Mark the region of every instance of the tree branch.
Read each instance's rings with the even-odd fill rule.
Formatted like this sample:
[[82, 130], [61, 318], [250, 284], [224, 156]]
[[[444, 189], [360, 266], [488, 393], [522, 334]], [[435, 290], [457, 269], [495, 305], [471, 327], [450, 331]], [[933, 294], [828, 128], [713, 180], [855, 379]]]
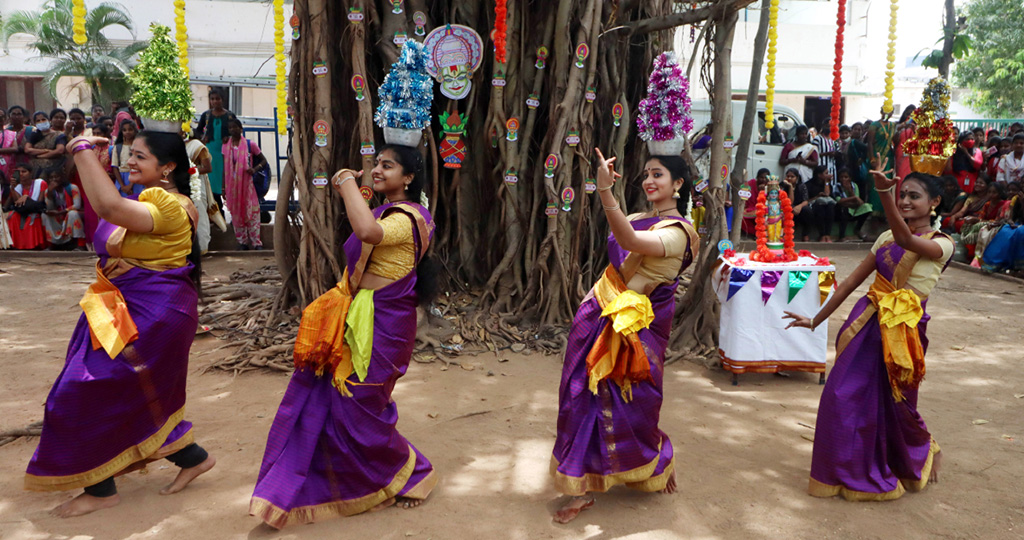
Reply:
[[635, 21], [622, 26], [623, 29], [628, 29], [631, 34], [656, 32], [711, 19], [720, 19], [723, 14], [743, 9], [757, 0], [720, 0], [714, 3], [698, 8], [676, 13], [661, 17], [656, 17]]

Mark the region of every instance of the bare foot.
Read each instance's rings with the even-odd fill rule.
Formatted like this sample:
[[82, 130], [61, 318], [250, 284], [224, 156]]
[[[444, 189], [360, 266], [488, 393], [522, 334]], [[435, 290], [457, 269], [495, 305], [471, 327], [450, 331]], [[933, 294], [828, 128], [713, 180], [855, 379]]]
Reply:
[[665, 494], [672, 494], [677, 491], [677, 487], [675, 471], [673, 470], [668, 480], [664, 489], [659, 492]]
[[399, 506], [404, 509], [409, 509], [414, 508], [419, 506], [423, 503], [423, 499], [416, 499], [405, 497], [398, 497], [397, 501]]
[[395, 504], [396, 501], [395, 498], [389, 498], [370, 509], [369, 512], [374, 512], [382, 510]]
[[941, 467], [942, 457], [941, 450], [933, 456], [932, 467], [929, 478], [929, 483], [939, 483], [939, 475]]
[[68, 501], [53, 509], [50, 513], [55, 516], [65, 518], [80, 516], [88, 514], [98, 510], [114, 507], [120, 503], [120, 496], [116, 494], [109, 497], [97, 497], [83, 493], [73, 499]]
[[553, 521], [557, 523], [564, 524], [568, 523], [575, 519], [582, 511], [594, 505], [595, 499], [591, 496], [584, 496], [580, 497], [573, 497], [554, 514]]
[[173, 482], [160, 490], [160, 495], [167, 495], [177, 493], [186, 487], [189, 483], [202, 474], [207, 472], [215, 466], [217, 460], [212, 456], [208, 456], [208, 458], [200, 464], [190, 468], [182, 468]]

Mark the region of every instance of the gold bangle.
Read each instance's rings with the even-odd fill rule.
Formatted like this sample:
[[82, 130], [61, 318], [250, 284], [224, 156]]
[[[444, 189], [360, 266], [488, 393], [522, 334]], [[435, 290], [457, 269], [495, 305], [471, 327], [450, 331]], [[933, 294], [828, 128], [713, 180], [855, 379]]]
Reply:
[[893, 185], [888, 188], [879, 190], [876, 186], [876, 192], [878, 193], [882, 193], [893, 192], [895, 188], [895, 185]]
[[608, 186], [606, 187], [598, 187], [598, 191], [600, 192], [607, 191], [611, 190], [613, 186]]
[[610, 206], [602, 205], [605, 211], [613, 211], [618, 210], [620, 209], [620, 205], [617, 201], [614, 206]]

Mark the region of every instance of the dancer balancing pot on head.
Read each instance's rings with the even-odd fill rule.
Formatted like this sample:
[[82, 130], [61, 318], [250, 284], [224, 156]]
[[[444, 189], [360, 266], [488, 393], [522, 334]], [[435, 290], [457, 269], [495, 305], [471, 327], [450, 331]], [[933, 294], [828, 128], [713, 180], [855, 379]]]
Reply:
[[85, 190], [100, 218], [94, 244], [99, 256], [95, 280], [80, 303], [84, 311], [72, 335], [64, 368], [47, 397], [42, 433], [25, 478], [26, 490], [63, 491], [84, 488], [86, 492], [53, 510], [61, 517], [81, 515], [120, 503], [113, 477], [145, 466], [147, 462], [165, 457], [180, 468], [177, 477], [160, 492], [166, 494], [174, 493], [214, 466], [215, 460], [193, 441], [192, 424], [184, 419], [189, 351], [197, 328], [198, 253], [193, 246], [196, 211], [190, 199], [189, 163], [180, 134], [142, 131], [132, 144], [129, 181], [146, 187], [136, 200], [121, 197], [92, 148], [110, 142], [102, 137], [78, 137], [68, 144]]
[[[925, 312], [928, 298], [954, 251], [952, 238], [932, 229], [932, 216], [943, 195], [940, 179], [923, 173], [912, 173], [904, 180], [887, 178], [890, 171], [870, 171], [891, 229], [880, 236], [866, 257], [813, 318], [787, 311], [785, 318], [793, 320], [788, 327], [814, 328], [829, 317], [856, 288], [874, 272], [875, 278], [868, 293], [858, 301], [837, 337], [835, 364], [822, 394], [818, 412], [808, 493], [820, 497], [842, 496], [852, 501], [879, 501], [899, 498], [906, 490], [919, 491], [930, 481], [937, 481], [941, 453], [917, 409], [919, 384], [925, 375], [926, 329], [930, 316]], [[898, 198], [893, 189], [901, 184]]]
[[417, 506], [431, 492], [437, 480], [430, 462], [397, 431], [398, 409], [391, 395], [396, 382], [406, 372], [413, 352], [417, 323], [417, 304], [430, 302], [432, 277], [422, 263], [435, 229], [428, 209], [417, 203], [424, 188], [423, 160], [417, 149], [389, 144], [378, 154], [372, 174], [374, 191], [385, 196], [387, 203], [371, 211], [361, 195], [357, 178], [362, 174], [344, 168], [332, 177], [332, 188], [342, 196], [353, 232], [344, 244], [347, 266], [339, 284], [305, 308], [295, 347], [295, 370], [274, 420], [249, 511], [274, 528], [355, 514], [400, 502], [403, 507]]
[[647, 492], [676, 490], [672, 441], [657, 426], [663, 398], [663, 360], [673, 316], [678, 275], [695, 260], [699, 236], [681, 214], [692, 187], [686, 162], [679, 156], [653, 156], [645, 165], [642, 187], [653, 209], [646, 213], [626, 215], [610, 190], [617, 175], [612, 167], [616, 158], [607, 159], [596, 149], [599, 162], [597, 186], [612, 233], [608, 241], [609, 266], [578, 309], [570, 330], [559, 390], [559, 408], [556, 439], [551, 466], [557, 490], [573, 497], [554, 515], [554, 521], [565, 524], [594, 503], [593, 492], [604, 492], [617, 484]]

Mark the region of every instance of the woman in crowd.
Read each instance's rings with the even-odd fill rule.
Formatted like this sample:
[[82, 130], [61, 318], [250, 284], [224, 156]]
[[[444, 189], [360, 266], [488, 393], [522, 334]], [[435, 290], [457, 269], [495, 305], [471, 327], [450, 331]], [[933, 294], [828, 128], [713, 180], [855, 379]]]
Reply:
[[792, 210], [795, 222], [802, 230], [802, 240], [805, 242], [810, 241], [810, 234], [811, 230], [815, 225], [815, 218], [809, 206], [810, 203], [807, 184], [800, 180], [799, 172], [794, 168], [786, 169], [785, 175], [780, 183], [780, 188], [786, 191], [789, 196], [792, 203]]
[[68, 111], [68, 116], [64, 131], [68, 138], [68, 140], [84, 135], [94, 135], [86, 130], [86, 117], [84, 111], [78, 108], [74, 108]]
[[801, 125], [796, 128], [794, 140], [785, 145], [781, 154], [779, 162], [782, 166], [794, 165], [792, 166], [798, 173], [801, 182], [806, 182], [811, 178], [814, 167], [818, 166], [819, 157], [814, 145], [809, 142], [808, 131], [807, 126]]
[[112, 113], [113, 117], [112, 122], [112, 136], [115, 138], [119, 136], [120, 127], [125, 120], [130, 120], [136, 123], [137, 132], [141, 128], [133, 115], [129, 103], [125, 101], [113, 101], [111, 105]]
[[193, 246], [195, 209], [188, 197], [190, 188], [189, 165], [181, 136], [169, 133], [141, 132], [133, 144], [130, 181], [146, 186], [138, 201], [120, 197], [93, 147], [102, 139], [79, 137], [68, 145], [86, 190], [103, 220], [96, 232], [97, 278], [81, 302], [84, 311], [72, 335], [65, 366], [48, 395], [41, 437], [26, 474], [25, 488], [40, 491], [64, 491], [85, 488], [85, 492], [55, 508], [54, 513], [62, 517], [76, 516], [117, 505], [120, 500], [113, 477], [140, 468], [150, 461], [166, 458], [181, 469], [160, 494], [174, 494], [214, 466], [216, 460], [194, 442], [191, 423], [183, 419], [189, 351], [196, 331], [199, 276], [198, 255]]
[[840, 142], [832, 140], [829, 133], [830, 127], [830, 117], [825, 117], [821, 122], [818, 134], [810, 140], [819, 156], [819, 165], [824, 166], [832, 177], [836, 178], [838, 169], [844, 166], [843, 156], [840, 150]]
[[618, 174], [613, 169], [615, 158], [607, 159], [596, 149], [599, 161], [597, 187], [612, 233], [607, 243], [611, 263], [578, 309], [569, 334], [559, 391], [559, 409], [556, 439], [551, 466], [557, 490], [572, 497], [555, 513], [554, 521], [566, 524], [595, 503], [594, 494], [620, 485], [646, 492], [675, 493], [675, 459], [672, 442], [657, 426], [663, 398], [664, 356], [675, 307], [675, 293], [679, 274], [695, 260], [699, 242], [696, 231], [680, 216], [692, 187], [686, 163], [678, 156], [654, 156], [646, 162], [642, 185], [652, 211], [627, 216], [611, 191]]
[[[956, 204], [951, 215], [943, 225], [946, 229], [957, 233], [961, 232], [964, 226], [968, 226], [978, 222], [994, 219], [998, 214], [1001, 201], [993, 202], [993, 198], [998, 192], [989, 188], [990, 184], [986, 178], [979, 177], [973, 192], [965, 197], [963, 201]], [[958, 184], [962, 185], [959, 180]]]
[[37, 111], [33, 116], [34, 129], [28, 139], [25, 152], [31, 157], [29, 164], [35, 171], [44, 171], [64, 166], [65, 145], [68, 139], [63, 132], [52, 129], [48, 114], [42, 111]]
[[868, 146], [863, 142], [864, 134], [863, 124], [858, 122], [852, 125], [850, 132], [850, 142], [846, 152], [846, 167], [851, 174], [851, 178], [864, 198], [868, 192], [868, 164], [870, 160]]
[[210, 152], [212, 169], [208, 176], [215, 199], [219, 206], [223, 206], [222, 194], [224, 193], [224, 159], [223, 148], [228, 136], [228, 122], [236, 117], [233, 113], [224, 107], [224, 97], [218, 89], [211, 89], [208, 95], [210, 109], [202, 114], [199, 120], [196, 132], [197, 136], [207, 147]]
[[50, 129], [55, 132], [68, 134], [64, 131], [66, 127], [70, 127], [70, 124], [67, 122], [68, 118], [67, 112], [60, 108], [55, 108], [50, 111], [49, 117], [50, 121]]
[[1013, 272], [1020, 277], [1024, 272], [1024, 226], [1024, 197], [1016, 196], [1011, 201], [1010, 211], [1004, 223], [989, 242], [986, 248], [982, 252], [981, 268], [989, 272]]
[[939, 223], [944, 225], [944, 229], [949, 218], [961, 209], [967, 197], [960, 189], [959, 183], [955, 177], [951, 176], [942, 176], [940, 178], [943, 188], [942, 202], [936, 210], [939, 218]]
[[7, 222], [8, 218], [6, 209], [10, 195], [13, 191], [13, 186], [11, 185], [7, 175], [2, 171], [0, 171], [0, 249], [9, 249], [13, 247], [13, 242]]
[[417, 305], [431, 302], [433, 276], [423, 263], [433, 232], [434, 224], [426, 208], [417, 203], [425, 187], [423, 160], [417, 148], [387, 145], [378, 155], [372, 173], [374, 190], [391, 202], [370, 211], [359, 190], [359, 173], [344, 168], [332, 177], [332, 188], [342, 196], [353, 232], [343, 246], [348, 264], [340, 284], [305, 308], [295, 346], [295, 370], [273, 423], [249, 511], [274, 528], [387, 507], [397, 502], [407, 508], [419, 505], [438, 482], [431, 463], [397, 431], [398, 411], [391, 394], [396, 382], [408, 369], [416, 337]]
[[997, 178], [1000, 161], [1002, 157], [999, 147], [1001, 139], [997, 134], [989, 137], [986, 143], [984, 151], [984, 171], [989, 178]]
[[903, 180], [898, 205], [893, 191], [900, 180], [878, 170], [871, 172], [891, 229], [878, 237], [869, 254], [838, 287], [827, 303], [812, 317], [787, 311], [785, 318], [793, 320], [787, 328], [817, 328], [874, 272], [875, 278], [867, 295], [859, 300], [839, 333], [836, 345], [836, 361], [823, 392], [818, 411], [808, 493], [818, 497], [840, 496], [853, 501], [877, 501], [897, 499], [907, 490], [919, 491], [938, 478], [941, 454], [918, 411], [918, 387], [925, 374], [926, 329], [929, 318], [926, 312], [927, 300], [953, 253], [953, 239], [932, 229], [932, 212], [941, 202], [942, 188], [937, 177], [914, 172]]
[[82, 208], [82, 202], [78, 187], [67, 182], [62, 169], [49, 171], [45, 201], [46, 205], [46, 210], [42, 217], [46, 233], [47, 240], [52, 247], [59, 248], [73, 244], [73, 250], [85, 250], [85, 233], [81, 214]]
[[[6, 127], [4, 122], [0, 122], [0, 173], [2, 173], [5, 180], [11, 178], [17, 157], [21, 150], [21, 146], [18, 142], [18, 136], [16, 132]], [[1, 108], [0, 112], [4, 112]]]
[[[894, 164], [894, 141], [896, 137], [896, 123], [891, 121], [891, 112], [887, 113], [882, 109], [880, 120], [873, 122], [867, 133], [865, 142], [869, 152], [869, 158], [867, 162], [869, 166], [878, 166], [882, 163]], [[883, 211], [880, 199], [869, 177], [866, 176], [867, 202], [872, 205], [874, 213], [879, 214]]]
[[[862, 230], [863, 225], [871, 214], [873, 208], [861, 198], [859, 186], [853, 182], [848, 169], [842, 167], [839, 171], [839, 181], [838, 190], [833, 194], [836, 201], [836, 217], [839, 223], [839, 233], [840, 241], [866, 240], [866, 235]], [[852, 221], [854, 225], [851, 237], [847, 235], [847, 226]]]
[[190, 160], [196, 168], [199, 177], [201, 189], [198, 195], [193, 192], [193, 201], [201, 200], [201, 204], [197, 204], [197, 209], [199, 216], [197, 227], [197, 235], [200, 253], [205, 254], [208, 249], [211, 238], [211, 216], [219, 217], [218, 227], [226, 231], [226, 225], [221, 217], [219, 208], [213, 197], [208, 175], [212, 169], [212, 158], [209, 151], [204, 144], [195, 137], [195, 133], [193, 130], [186, 140], [186, 148]]
[[46, 237], [43, 224], [42, 216], [46, 208], [44, 197], [47, 189], [47, 183], [41, 178], [37, 178], [28, 164], [17, 165], [14, 172], [17, 182], [10, 192], [6, 209], [8, 213], [7, 220], [8, 229], [12, 239], [12, 248], [22, 250], [42, 249], [46, 247]]
[[120, 193], [124, 197], [141, 194], [144, 186], [129, 181], [130, 169], [128, 165], [131, 155], [131, 149], [138, 131], [135, 121], [124, 119], [119, 127], [117, 136], [113, 144], [110, 148], [110, 164], [114, 179]]
[[811, 179], [807, 183], [809, 205], [814, 219], [814, 224], [819, 232], [819, 241], [832, 243], [831, 232], [836, 213], [836, 201], [833, 197], [835, 183], [831, 174], [825, 166], [820, 165], [814, 168]]
[[995, 179], [999, 182], [1007, 183], [1024, 181], [1024, 133], [1018, 133], [1013, 136], [1011, 146], [1007, 152], [998, 154], [999, 158]]
[[[967, 251], [968, 256], [972, 261], [976, 254], [976, 250], [980, 235], [985, 228], [991, 226], [1000, 216], [1007, 198], [1007, 185], [991, 181], [987, 186], [982, 197], [985, 201], [977, 212], [965, 214], [960, 231], [962, 241]], [[982, 255], [979, 251], [977, 255]]]
[[8, 116], [10, 124], [6, 129], [15, 133], [15, 145], [18, 151], [10, 152], [15, 158], [11, 166], [15, 166], [29, 163], [30, 157], [26, 150], [28, 139], [34, 130], [32, 126], [27, 125], [28, 115], [24, 108], [18, 105], [8, 108]]
[[222, 145], [222, 154], [224, 158], [224, 190], [226, 206], [231, 215], [236, 240], [242, 250], [261, 249], [259, 201], [253, 181], [253, 176], [260, 170], [270, 166], [256, 143], [245, 138], [241, 122], [236, 118], [232, 118], [228, 120], [229, 139]]
[[742, 232], [751, 236], [755, 236], [756, 232], [755, 228], [756, 208], [757, 197], [760, 192], [767, 184], [771, 175], [770, 169], [763, 168], [758, 171], [755, 179], [752, 179], [747, 182], [747, 189], [750, 193], [750, 197], [745, 202], [743, 211]]
[[912, 115], [916, 109], [916, 105], [911, 104], [906, 107], [901, 115], [896, 129], [898, 134], [895, 138], [894, 142], [895, 176], [901, 178], [905, 178], [912, 172], [911, 168], [909, 155], [904, 153], [903, 148], [904, 143], [914, 135], [916, 126], [913, 120]]
[[969, 194], [975, 190], [983, 162], [982, 151], [975, 147], [975, 141], [973, 133], [965, 130], [958, 138], [957, 148], [951, 160], [952, 172], [959, 182], [962, 190]]

